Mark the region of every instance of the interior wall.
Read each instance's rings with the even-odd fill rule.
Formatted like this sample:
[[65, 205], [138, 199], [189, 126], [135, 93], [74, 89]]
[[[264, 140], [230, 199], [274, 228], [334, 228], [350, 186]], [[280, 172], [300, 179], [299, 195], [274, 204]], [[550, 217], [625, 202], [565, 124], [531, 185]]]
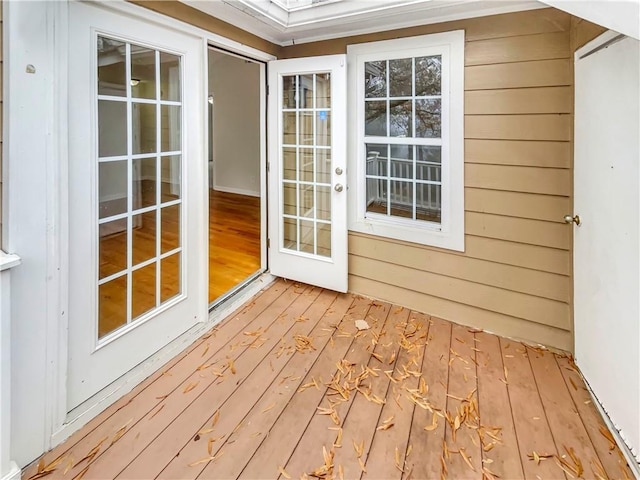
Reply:
[[212, 120], [210, 128], [213, 168], [213, 189], [221, 191], [256, 196], [260, 194], [260, 64], [216, 51], [209, 50], [209, 95], [213, 97]]
[[573, 77], [571, 39], [571, 16], [555, 9], [541, 9], [444, 23], [298, 45], [283, 48], [282, 57], [295, 57], [346, 52], [347, 45], [351, 44], [461, 29], [465, 29], [465, 252], [461, 253], [352, 232], [349, 236], [349, 290], [404, 305], [453, 321], [488, 330], [503, 335], [567, 350], [573, 350], [571, 302], [572, 298], [572, 228], [563, 223], [563, 216], [572, 210], [572, 176]]

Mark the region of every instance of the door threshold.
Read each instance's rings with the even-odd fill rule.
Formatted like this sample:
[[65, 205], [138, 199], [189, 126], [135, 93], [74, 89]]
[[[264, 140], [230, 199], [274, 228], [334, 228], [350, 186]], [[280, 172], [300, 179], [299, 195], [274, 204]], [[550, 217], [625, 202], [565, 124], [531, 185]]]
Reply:
[[239, 283], [231, 289], [217, 298], [211, 303], [210, 303], [208, 311], [209, 311], [210, 315], [217, 309], [231, 298], [243, 291], [247, 287], [255, 281], [266, 273], [264, 270], [258, 270], [243, 281]]

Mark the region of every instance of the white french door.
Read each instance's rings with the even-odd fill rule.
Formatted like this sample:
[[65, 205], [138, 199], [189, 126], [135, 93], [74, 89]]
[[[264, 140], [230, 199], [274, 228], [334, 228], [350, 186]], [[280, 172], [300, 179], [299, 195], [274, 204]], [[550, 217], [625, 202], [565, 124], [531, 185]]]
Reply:
[[275, 61], [269, 62], [269, 199], [269, 269], [275, 275], [343, 292], [347, 292], [346, 131], [346, 58], [343, 54], [318, 57]]
[[69, 307], [67, 403], [68, 412], [141, 363], [207, 316], [206, 280], [205, 188], [207, 163], [204, 154], [204, 45], [201, 39], [110, 10], [106, 5], [69, 2], [69, 258]]

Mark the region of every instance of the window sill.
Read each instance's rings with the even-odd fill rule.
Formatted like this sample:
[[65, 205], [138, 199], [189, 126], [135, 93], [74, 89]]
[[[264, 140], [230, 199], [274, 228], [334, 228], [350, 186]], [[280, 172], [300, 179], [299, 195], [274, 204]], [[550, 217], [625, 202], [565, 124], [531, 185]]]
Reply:
[[12, 268], [17, 266], [21, 264], [21, 259], [18, 255], [12, 254], [8, 254], [1, 250], [0, 251], [0, 271], [10, 270]]
[[402, 224], [402, 222], [387, 221], [375, 219], [362, 218], [350, 223], [349, 230], [356, 232], [373, 235], [386, 238], [410, 242], [427, 246], [463, 252], [465, 248], [464, 241], [464, 225], [458, 225], [458, 231], [452, 232], [444, 232], [439, 225], [429, 223], [419, 226]]

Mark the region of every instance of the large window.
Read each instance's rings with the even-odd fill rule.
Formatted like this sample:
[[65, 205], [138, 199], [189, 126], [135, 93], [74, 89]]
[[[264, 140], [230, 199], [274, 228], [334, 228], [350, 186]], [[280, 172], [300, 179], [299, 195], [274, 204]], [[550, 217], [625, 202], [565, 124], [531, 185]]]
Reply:
[[351, 172], [356, 174], [350, 193], [350, 229], [420, 243], [459, 250], [464, 250], [463, 146], [463, 100], [464, 32], [457, 31], [434, 35], [349, 46], [352, 125], [357, 129], [351, 137]]

